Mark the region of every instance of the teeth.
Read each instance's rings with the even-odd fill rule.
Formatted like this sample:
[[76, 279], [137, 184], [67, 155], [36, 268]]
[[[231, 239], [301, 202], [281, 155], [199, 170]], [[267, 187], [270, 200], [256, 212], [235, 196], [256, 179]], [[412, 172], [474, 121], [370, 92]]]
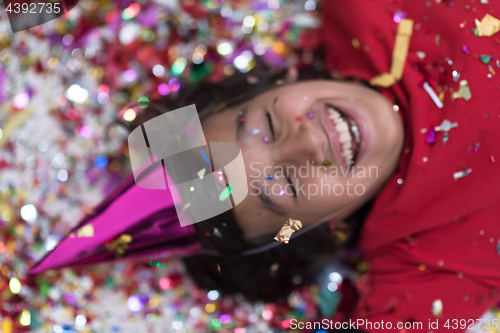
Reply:
[[342, 120], [340, 120], [336, 126], [335, 129], [336, 127], [337, 132], [342, 133], [347, 133], [349, 128], [346, 122]]
[[353, 139], [349, 131], [350, 126], [355, 136], [355, 141], [359, 144], [359, 131], [356, 126], [352, 123], [348, 124], [343, 118], [340, 112], [339, 112], [332, 107], [328, 108], [329, 113], [329, 117], [335, 125], [335, 128], [339, 135], [339, 140], [341, 144], [342, 152], [342, 156], [346, 165], [351, 165], [353, 157], [352, 144]]

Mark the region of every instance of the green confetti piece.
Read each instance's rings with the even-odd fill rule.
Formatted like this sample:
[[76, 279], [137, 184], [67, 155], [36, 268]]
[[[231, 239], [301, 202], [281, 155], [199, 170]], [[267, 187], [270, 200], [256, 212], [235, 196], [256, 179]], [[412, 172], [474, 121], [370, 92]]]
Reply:
[[211, 324], [212, 328], [217, 329], [221, 327], [222, 325], [221, 321], [218, 319], [212, 319]]
[[232, 192], [232, 186], [231, 184], [225, 188], [220, 194], [219, 197], [219, 201], [224, 201], [228, 199]]
[[139, 106], [142, 108], [144, 108], [148, 107], [150, 100], [149, 102], [149, 98], [142, 96], [144, 97], [140, 97], [138, 101], [139, 102]]
[[109, 277], [105, 280], [104, 285], [105, 287], [112, 288], [115, 286], [115, 280], [111, 277]]
[[165, 267], [161, 264], [156, 262], [150, 261], [149, 260], [148, 264], [154, 266], [158, 267], [162, 269]]
[[481, 62], [486, 63], [484, 64], [489, 64], [492, 57], [493, 56], [487, 55], [481, 55], [480, 58]]

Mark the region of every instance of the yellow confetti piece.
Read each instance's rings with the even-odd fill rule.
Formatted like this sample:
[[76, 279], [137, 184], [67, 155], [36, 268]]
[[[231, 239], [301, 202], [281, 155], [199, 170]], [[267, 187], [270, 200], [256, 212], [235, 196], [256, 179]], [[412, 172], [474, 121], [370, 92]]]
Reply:
[[351, 39], [353, 40], [351, 41], [354, 48], [359, 49], [360, 47], [360, 43], [358, 39], [354, 38], [355, 39]]
[[132, 242], [132, 236], [128, 234], [121, 234], [120, 237], [113, 241], [105, 244], [106, 248], [110, 251], [116, 251], [119, 255], [123, 255], [128, 246], [128, 243]]
[[25, 326], [29, 326], [31, 323], [31, 314], [29, 310], [23, 310], [20, 316], [19, 320], [21, 325]]
[[394, 48], [392, 56], [392, 61], [390, 73], [385, 73], [375, 76], [370, 82], [371, 85], [381, 86], [385, 88], [389, 87], [402, 78], [408, 53], [411, 36], [413, 32], [414, 21], [410, 19], [403, 19], [398, 25]]
[[470, 88], [467, 80], [461, 80], [460, 83], [460, 87], [458, 91], [457, 92], [453, 92], [452, 96], [452, 100], [454, 100], [458, 98], [462, 98], [467, 101], [471, 99], [472, 95], [471, 94]]
[[393, 53], [392, 62], [390, 73], [398, 80], [402, 78], [404, 67], [408, 53], [410, 41], [411, 36], [413, 32], [414, 21], [410, 19], [403, 19], [399, 24]]
[[13, 331], [13, 322], [11, 318], [10, 317], [6, 317], [2, 322], [1, 327], [0, 325], [2, 333], [12, 333]]
[[421, 270], [425, 270], [426, 269], [426, 265], [422, 264], [418, 266], [418, 269]]
[[215, 304], [211, 303], [207, 303], [209, 304], [206, 304], [205, 308], [206, 312], [211, 313], [213, 313], [214, 312], [216, 308]]
[[[18, 128], [26, 123], [26, 122], [31, 116], [33, 112], [33, 108], [27, 107], [9, 116], [8, 116], [3, 126], [3, 134], [0, 140], [0, 148], [2, 148], [7, 142], [11, 134]], [[4, 110], [0, 109], [0, 113], [3, 113]]]
[[396, 79], [393, 75], [388, 73], [383, 73], [385, 74], [378, 75], [371, 80], [370, 83], [373, 86], [380, 86], [386, 88], [390, 87], [391, 86], [395, 83], [396, 83]]
[[79, 229], [77, 233], [77, 237], [93, 237], [94, 235], [94, 228], [92, 224], [88, 224]]
[[274, 239], [279, 242], [283, 242], [288, 245], [291, 236], [294, 232], [299, 230], [303, 227], [301, 221], [290, 218], [284, 225], [275, 237]]
[[492, 36], [497, 33], [500, 29], [500, 20], [494, 17], [489, 14], [486, 14], [480, 22], [477, 18], [475, 21], [478, 36], [483, 36], [487, 37]]

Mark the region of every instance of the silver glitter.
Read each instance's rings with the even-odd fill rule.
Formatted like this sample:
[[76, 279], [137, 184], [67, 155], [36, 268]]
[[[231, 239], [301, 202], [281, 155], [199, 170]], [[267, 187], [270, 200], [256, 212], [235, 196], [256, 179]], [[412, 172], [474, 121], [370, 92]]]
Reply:
[[436, 317], [441, 317], [443, 309], [443, 303], [441, 299], [436, 299], [432, 304], [432, 314]]
[[472, 171], [472, 169], [470, 168], [468, 169], [463, 171], [455, 172], [453, 175], [454, 180], [468, 176]]
[[222, 235], [218, 228], [214, 228], [213, 230], [213, 234], [218, 237], [222, 237]]
[[403, 179], [402, 178], [398, 178], [397, 181], [398, 184], [401, 185], [403, 184]]
[[453, 128], [458, 127], [458, 123], [452, 123], [448, 120], [443, 120], [443, 121], [440, 125], [435, 127], [435, 131], [442, 131], [447, 132]]

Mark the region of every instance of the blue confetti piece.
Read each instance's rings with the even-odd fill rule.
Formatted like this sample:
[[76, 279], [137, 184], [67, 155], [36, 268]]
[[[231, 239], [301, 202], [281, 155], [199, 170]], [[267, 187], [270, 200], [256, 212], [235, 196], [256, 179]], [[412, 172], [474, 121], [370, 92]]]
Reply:
[[271, 176], [267, 176], [267, 180], [271, 180], [274, 178]]
[[101, 168], [105, 167], [108, 163], [108, 158], [106, 156], [100, 155], [95, 159], [94, 163], [97, 168]]
[[211, 165], [210, 161], [205, 152], [203, 151], [205, 150], [201, 150], [200, 152], [203, 158], [208, 165]]

